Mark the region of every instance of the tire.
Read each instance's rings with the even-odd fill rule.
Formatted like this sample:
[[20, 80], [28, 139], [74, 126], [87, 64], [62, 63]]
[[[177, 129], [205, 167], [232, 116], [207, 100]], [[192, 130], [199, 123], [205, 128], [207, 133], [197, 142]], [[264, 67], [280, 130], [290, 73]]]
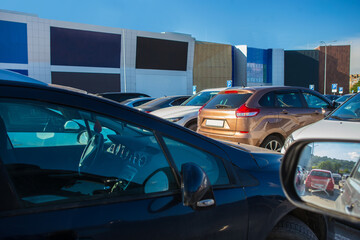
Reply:
[[267, 238], [267, 240], [285, 240], [289, 239], [296, 240], [318, 240], [318, 239], [314, 232], [303, 222], [297, 218], [296, 218], [292, 216], [286, 216], [277, 224]]
[[267, 148], [265, 149], [273, 150], [279, 152], [280, 152], [281, 149], [284, 143], [280, 137], [273, 135], [269, 135], [271, 136], [266, 137], [264, 141], [261, 143], [260, 147]]
[[187, 128], [191, 130], [196, 132], [197, 130], [197, 123], [192, 123], [187, 126]]

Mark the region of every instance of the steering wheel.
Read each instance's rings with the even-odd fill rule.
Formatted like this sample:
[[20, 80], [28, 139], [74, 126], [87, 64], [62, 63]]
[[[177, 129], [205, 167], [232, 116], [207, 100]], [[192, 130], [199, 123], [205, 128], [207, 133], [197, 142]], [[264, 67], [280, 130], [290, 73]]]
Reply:
[[103, 148], [104, 140], [104, 136], [100, 133], [94, 133], [94, 134], [89, 141], [84, 149], [79, 162], [78, 169], [79, 175], [83, 172], [88, 171], [94, 164], [96, 160], [96, 159]]

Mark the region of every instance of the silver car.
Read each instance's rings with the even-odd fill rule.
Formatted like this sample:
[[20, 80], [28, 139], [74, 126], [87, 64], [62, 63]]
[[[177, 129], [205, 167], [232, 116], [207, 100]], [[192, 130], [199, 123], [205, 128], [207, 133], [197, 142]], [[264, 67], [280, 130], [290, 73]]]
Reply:
[[219, 92], [227, 88], [214, 88], [210, 89], [203, 90], [192, 96], [179, 106], [175, 106], [167, 108], [161, 109], [152, 112], [150, 113], [157, 116], [168, 120], [176, 123], [180, 125], [188, 128], [196, 132], [197, 126], [197, 119], [199, 110], [202, 106]]

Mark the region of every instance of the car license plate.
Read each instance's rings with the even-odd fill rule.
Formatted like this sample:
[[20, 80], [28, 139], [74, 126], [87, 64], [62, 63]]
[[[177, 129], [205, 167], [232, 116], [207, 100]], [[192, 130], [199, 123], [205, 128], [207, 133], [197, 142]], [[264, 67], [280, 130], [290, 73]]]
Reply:
[[224, 125], [224, 120], [219, 120], [207, 119], [206, 122], [206, 126], [221, 127], [225, 126]]

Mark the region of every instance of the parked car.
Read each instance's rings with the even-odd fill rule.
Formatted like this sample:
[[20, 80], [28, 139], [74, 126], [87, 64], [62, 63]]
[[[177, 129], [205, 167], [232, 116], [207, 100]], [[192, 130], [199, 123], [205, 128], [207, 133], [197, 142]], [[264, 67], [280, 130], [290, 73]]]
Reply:
[[96, 95], [106, 98], [119, 102], [121, 102], [131, 98], [149, 97], [151, 97], [148, 95], [143, 93], [139, 93], [117, 92], [106, 92], [104, 93], [99, 93]]
[[135, 107], [139, 110], [149, 113], [156, 110], [180, 105], [191, 96], [183, 95], [179, 95], [177, 96], [167, 96], [158, 98], [143, 104], [137, 107]]
[[336, 203], [336, 208], [341, 211], [350, 213], [351, 215], [355, 215], [360, 216], [360, 205], [359, 201], [360, 197], [360, 159], [359, 159], [348, 177], [344, 179], [343, 185], [341, 189], [341, 193], [339, 197], [337, 198]]
[[334, 183], [338, 185], [339, 185], [340, 180], [341, 182], [342, 176], [341, 175], [337, 173], [333, 173], [332, 176], [334, 180]]
[[323, 95], [331, 101], [334, 101], [340, 97], [340, 95], [336, 95], [326, 94], [328, 95]]
[[340, 97], [335, 100], [336, 106], [338, 106], [342, 104], [351, 97], [355, 95], [356, 94], [350, 93], [352, 94], [346, 94]]
[[322, 120], [299, 129], [290, 134], [286, 140], [281, 152], [284, 153], [291, 144], [293, 142], [300, 139], [313, 138], [347, 140], [345, 139], [350, 139], [354, 140], [359, 139], [360, 133], [360, 94], [356, 94], [356, 95], [340, 106], [334, 111]]
[[121, 102], [120, 103], [127, 106], [132, 107], [136, 107], [146, 103], [155, 99], [156, 98], [148, 97], [141, 97], [139, 98], [131, 98]]
[[334, 178], [333, 180], [331, 171], [320, 169], [315, 169], [311, 170], [305, 181], [305, 190], [308, 191], [310, 190], [324, 192], [331, 195], [334, 195]]
[[223, 90], [200, 109], [200, 113], [198, 119], [198, 133], [215, 139], [224, 140], [240, 143], [244, 143], [267, 148], [271, 150], [280, 151], [285, 139], [290, 133], [299, 128], [322, 119], [328, 113], [333, 110], [333, 105], [329, 100], [314, 91], [305, 88], [295, 87], [247, 87], [245, 88], [234, 88]]
[[161, 109], [151, 112], [152, 114], [178, 124], [194, 131], [196, 131], [197, 127], [197, 119], [200, 108], [208, 101], [212, 98], [219, 92], [226, 88], [214, 88], [212, 89], [206, 89], [199, 92], [188, 99], [179, 106], [170, 107], [170, 108]]
[[[319, 215], [296, 209], [285, 198], [280, 184], [279, 171], [281, 154], [265, 152], [252, 152], [237, 146], [229, 145], [210, 139], [158, 117], [129, 108], [110, 100], [70, 90], [32, 83], [9, 81], [2, 77], [0, 84], [0, 185], [1, 192], [0, 207], [0, 239], [142, 239], [146, 238], [161, 239], [221, 239], [262, 239], [273, 236], [306, 236], [326, 236], [327, 229], [318, 226], [325, 226], [323, 218]], [[299, 226], [295, 229], [290, 226], [294, 223]]]

